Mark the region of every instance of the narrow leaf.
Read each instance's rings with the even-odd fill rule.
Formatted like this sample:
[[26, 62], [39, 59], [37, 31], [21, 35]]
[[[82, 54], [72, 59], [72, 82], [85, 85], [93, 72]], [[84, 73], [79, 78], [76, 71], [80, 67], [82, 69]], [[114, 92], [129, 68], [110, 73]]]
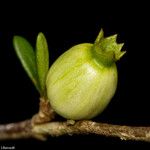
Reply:
[[45, 96], [46, 92], [45, 89], [46, 91], [46, 78], [49, 67], [49, 56], [48, 45], [45, 37], [43, 33], [39, 33], [37, 37], [36, 48], [36, 56], [37, 66], [38, 74], [40, 85], [41, 90], [42, 92], [42, 96]]
[[39, 90], [39, 86], [37, 78], [37, 73], [36, 58], [35, 53], [32, 47], [28, 41], [24, 38], [20, 36], [14, 36], [13, 41], [14, 48], [19, 59], [20, 60], [23, 67], [30, 78], [39, 92], [40, 92]]

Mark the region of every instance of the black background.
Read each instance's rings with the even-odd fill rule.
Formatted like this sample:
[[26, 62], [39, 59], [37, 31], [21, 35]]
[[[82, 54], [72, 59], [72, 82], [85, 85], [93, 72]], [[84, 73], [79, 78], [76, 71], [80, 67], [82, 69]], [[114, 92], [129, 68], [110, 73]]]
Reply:
[[[56, 60], [56, 58], [72, 46], [81, 43], [88, 42], [93, 43], [100, 29], [103, 28], [106, 36], [118, 33], [118, 42], [125, 42], [123, 49], [127, 51], [126, 55], [121, 60], [117, 62], [119, 77], [119, 81], [116, 94], [107, 108], [101, 115], [92, 120], [115, 124], [141, 126], [149, 126], [150, 124], [149, 79], [149, 38], [149, 11], [145, 4], [137, 2], [133, 4], [121, 2], [114, 5], [112, 5], [109, 1], [104, 4], [100, 2], [92, 2], [78, 3], [73, 1], [69, 3], [65, 3], [48, 4], [47, 7], [40, 5], [40, 7], [32, 7], [24, 7], [24, 3], [18, 7], [13, 9], [7, 14], [3, 16], [4, 21], [1, 22], [0, 41], [0, 81], [1, 85], [0, 96], [0, 124], [20, 121], [30, 118], [38, 111], [38, 100], [39, 96], [30, 80], [25, 73], [14, 51], [12, 43], [12, 39], [14, 35], [20, 35], [29, 40], [34, 47], [38, 32], [43, 32], [47, 39], [49, 47], [50, 59], [50, 65]], [[77, 148], [86, 147], [90, 147], [106, 145], [144, 145], [150, 145], [144, 142], [122, 141], [117, 138], [107, 138], [100, 136], [88, 135], [90, 136], [74, 136], [72, 137], [66, 136], [54, 138], [49, 137], [47, 142], [41, 142], [33, 139], [10, 141], [4, 141], [0, 142], [0, 145], [13, 146], [19, 149], [33, 147], [37, 147], [41, 149], [55, 147], [69, 148], [72, 146]], [[15, 13], [11, 14], [15, 9]]]

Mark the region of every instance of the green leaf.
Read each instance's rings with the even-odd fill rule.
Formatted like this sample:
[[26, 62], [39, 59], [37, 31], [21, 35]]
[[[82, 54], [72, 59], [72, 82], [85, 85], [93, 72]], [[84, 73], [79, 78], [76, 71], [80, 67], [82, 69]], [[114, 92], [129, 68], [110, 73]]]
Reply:
[[45, 37], [43, 33], [39, 33], [37, 37], [36, 48], [36, 56], [37, 66], [38, 74], [40, 85], [40, 86], [42, 92], [42, 96], [45, 96], [46, 92], [46, 77], [48, 72], [49, 66], [49, 56], [48, 45]]
[[14, 36], [13, 41], [14, 48], [19, 59], [20, 60], [23, 67], [30, 78], [39, 92], [40, 92], [39, 87], [37, 72], [36, 59], [35, 53], [32, 47], [28, 41], [24, 38], [20, 36]]

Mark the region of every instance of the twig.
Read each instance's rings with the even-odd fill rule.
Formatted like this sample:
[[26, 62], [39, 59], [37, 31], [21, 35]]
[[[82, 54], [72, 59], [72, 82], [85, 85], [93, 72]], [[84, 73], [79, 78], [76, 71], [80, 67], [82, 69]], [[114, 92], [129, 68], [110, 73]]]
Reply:
[[115, 125], [103, 123], [98, 123], [90, 121], [88, 121], [84, 120], [86, 121], [81, 121], [77, 122], [73, 125], [70, 125], [66, 122], [54, 122], [36, 126], [32, 130], [36, 133], [49, 135], [54, 136], [59, 136], [67, 134], [67, 135], [80, 134], [92, 134], [108, 136], [113, 137], [118, 137], [123, 140], [128, 140], [145, 141], [150, 142], [150, 127], [139, 127], [125, 126]]
[[0, 140], [14, 139], [27, 138], [32, 137], [31, 130], [32, 129], [31, 126], [31, 121], [29, 120], [25, 120], [25, 121], [17, 123], [12, 123], [4, 125], [0, 125]]
[[141, 127], [125, 126], [115, 125], [103, 123], [98, 123], [91, 121], [86, 120], [82, 121], [79, 121], [73, 124], [68, 123], [68, 121], [64, 122], [54, 122], [46, 123], [38, 125], [31, 126], [31, 122], [32, 121], [28, 120], [20, 123], [14, 123], [6, 125], [0, 125], [0, 140], [27, 138], [37, 138], [41, 140], [44, 140], [46, 136], [60, 136], [65, 135], [82, 134], [91, 134], [102, 135], [112, 137], [118, 137], [123, 140], [130, 140], [143, 141], [150, 142], [150, 127]]

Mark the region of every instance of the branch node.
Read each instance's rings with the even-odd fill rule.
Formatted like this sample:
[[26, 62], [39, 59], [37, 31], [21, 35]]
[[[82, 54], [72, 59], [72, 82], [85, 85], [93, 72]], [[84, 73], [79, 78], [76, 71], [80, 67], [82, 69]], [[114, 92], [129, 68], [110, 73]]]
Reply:
[[49, 101], [43, 98], [40, 98], [39, 110], [38, 114], [35, 114], [32, 118], [32, 125], [34, 126], [36, 124], [40, 124], [44, 123], [49, 122], [55, 118], [55, 113], [53, 109], [51, 107]]

